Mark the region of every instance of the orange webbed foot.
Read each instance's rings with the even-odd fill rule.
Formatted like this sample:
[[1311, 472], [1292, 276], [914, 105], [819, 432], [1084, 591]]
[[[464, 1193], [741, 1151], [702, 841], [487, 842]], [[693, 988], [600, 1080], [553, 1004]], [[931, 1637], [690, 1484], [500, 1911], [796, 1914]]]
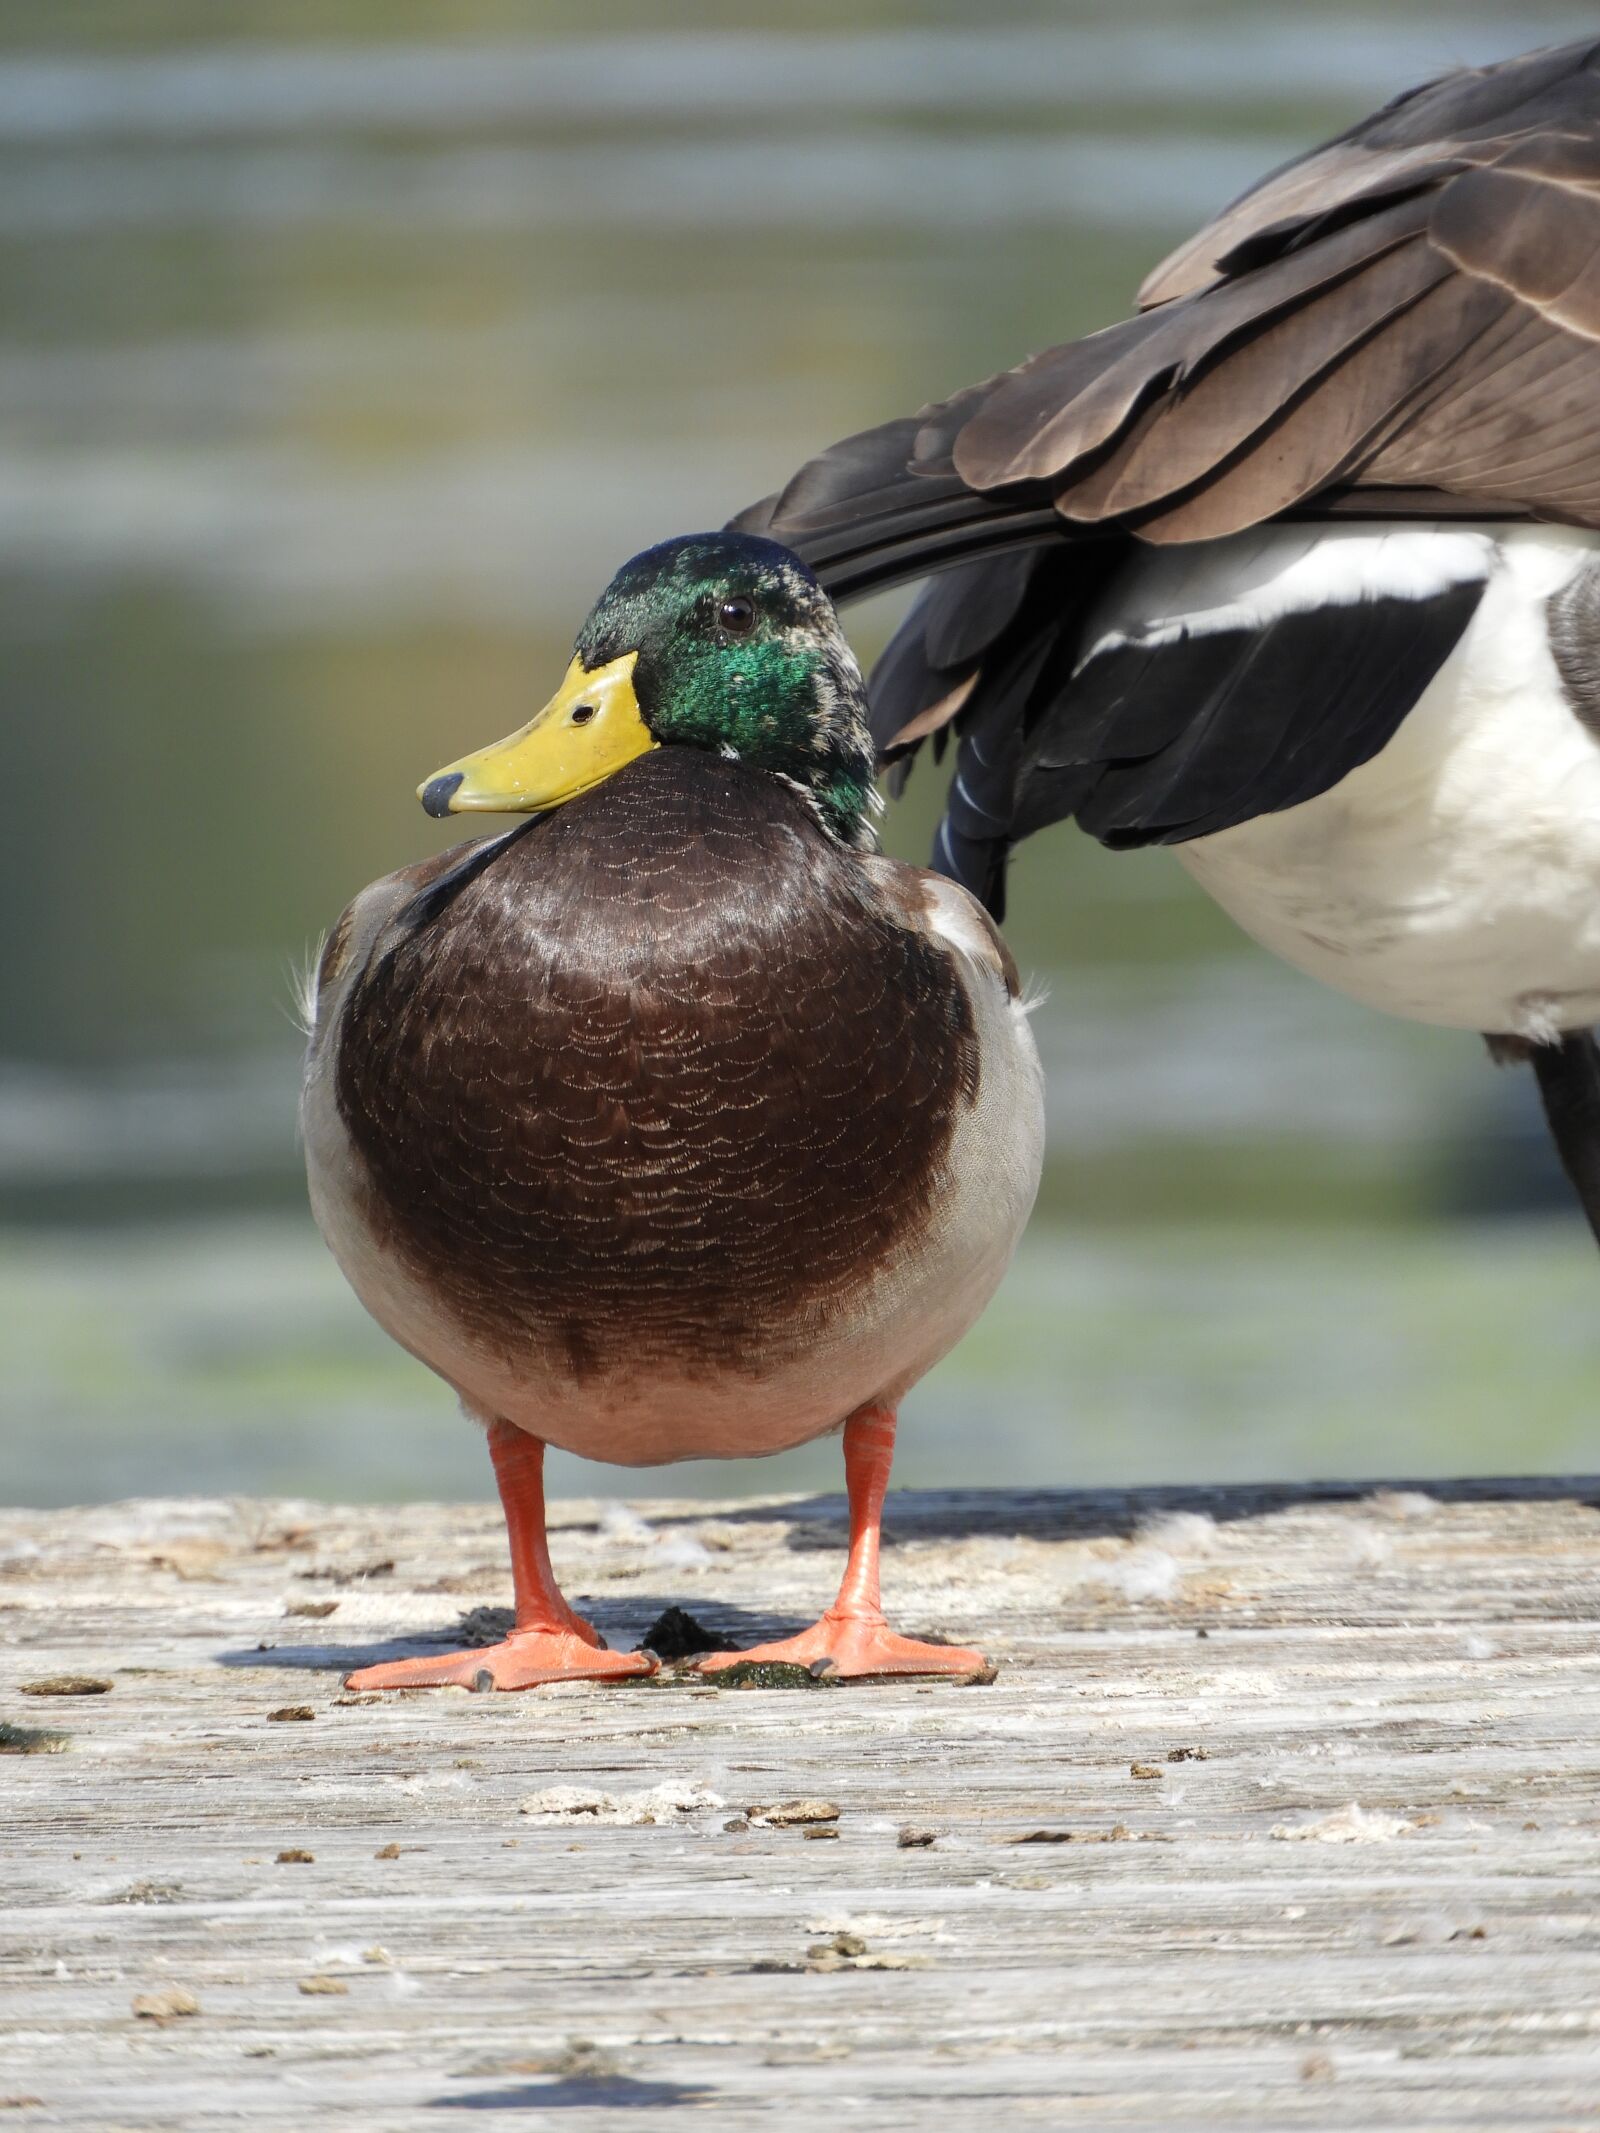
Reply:
[[793, 1637], [746, 1650], [714, 1654], [698, 1662], [697, 1671], [710, 1674], [745, 1665], [786, 1664], [815, 1669], [823, 1662], [830, 1676], [843, 1679], [948, 1676], [965, 1678], [989, 1673], [988, 1661], [976, 1650], [917, 1641], [892, 1632], [882, 1614], [830, 1609], [810, 1628]]
[[639, 1679], [657, 1672], [657, 1662], [642, 1652], [616, 1653], [603, 1648], [591, 1627], [574, 1616], [574, 1629], [514, 1631], [499, 1644], [379, 1664], [358, 1670], [346, 1677], [345, 1688], [358, 1691], [456, 1685], [476, 1690], [519, 1690], [561, 1681]]

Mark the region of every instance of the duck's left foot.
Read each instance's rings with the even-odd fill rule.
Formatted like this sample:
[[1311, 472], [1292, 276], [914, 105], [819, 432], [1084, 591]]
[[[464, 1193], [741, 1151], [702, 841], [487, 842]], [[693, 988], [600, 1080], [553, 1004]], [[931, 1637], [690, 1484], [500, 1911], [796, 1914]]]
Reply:
[[882, 1613], [835, 1610], [827, 1611], [813, 1627], [793, 1637], [741, 1651], [714, 1654], [699, 1662], [697, 1670], [708, 1675], [734, 1667], [778, 1663], [826, 1671], [835, 1678], [856, 1679], [943, 1676], [969, 1677], [989, 1675], [988, 1661], [976, 1650], [917, 1641], [891, 1631]]
[[574, 1631], [529, 1630], [516, 1632], [496, 1645], [385, 1663], [357, 1670], [345, 1679], [346, 1689], [361, 1691], [454, 1685], [476, 1690], [518, 1690], [560, 1681], [631, 1679], [656, 1673], [656, 1662], [643, 1652], [617, 1653], [598, 1648]]

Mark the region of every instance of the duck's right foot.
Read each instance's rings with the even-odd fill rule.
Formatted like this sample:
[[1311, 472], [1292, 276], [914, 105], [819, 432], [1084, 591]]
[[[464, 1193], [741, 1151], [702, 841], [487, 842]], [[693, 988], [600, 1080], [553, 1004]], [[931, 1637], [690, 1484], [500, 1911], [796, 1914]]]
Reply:
[[658, 1664], [643, 1652], [617, 1653], [598, 1647], [572, 1630], [518, 1630], [496, 1645], [383, 1663], [357, 1670], [346, 1677], [345, 1688], [358, 1691], [457, 1685], [479, 1691], [524, 1689], [560, 1681], [637, 1679], [656, 1673]]

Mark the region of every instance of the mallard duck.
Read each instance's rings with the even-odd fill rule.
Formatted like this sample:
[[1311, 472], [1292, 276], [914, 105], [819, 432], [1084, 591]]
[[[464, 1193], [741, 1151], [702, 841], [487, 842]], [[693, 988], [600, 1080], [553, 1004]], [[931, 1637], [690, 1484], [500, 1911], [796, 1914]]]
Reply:
[[1266, 179], [1149, 276], [1137, 316], [834, 447], [738, 522], [798, 549], [837, 600], [937, 572], [873, 676], [873, 733], [900, 775], [929, 736], [960, 739], [934, 863], [1002, 915], [1007, 854], [1020, 837], [1069, 818], [1112, 848], [1166, 844], [1245, 930], [1300, 968], [1380, 1010], [1485, 1034], [1495, 1057], [1531, 1059], [1560, 1155], [1600, 1238], [1600, 760], [1600, 43], [1586, 42], [1437, 80]]
[[978, 1317], [1006, 1267], [1037, 1190], [1043, 1139], [1041, 1075], [1012, 959], [982, 905], [944, 877], [879, 856], [864, 684], [829, 603], [810, 572], [769, 540], [715, 533], [666, 542], [627, 563], [587, 617], [561, 687], [523, 731], [436, 774], [419, 789], [429, 814], [520, 813], [527, 822], [388, 876], [355, 897], [321, 956], [301, 1109], [312, 1205], [324, 1235], [362, 1303], [395, 1339], [448, 1382], [485, 1429], [510, 1535], [517, 1626], [500, 1645], [367, 1667], [349, 1678], [358, 1689], [453, 1683], [510, 1690], [563, 1678], [616, 1679], [652, 1670], [648, 1654], [609, 1652], [558, 1590], [544, 1539], [544, 1445], [619, 1465], [774, 1453], [841, 1428], [851, 1521], [848, 1565], [835, 1603], [808, 1632], [729, 1659], [824, 1664], [843, 1676], [974, 1673], [981, 1654], [894, 1634], [879, 1606], [879, 1525], [902, 1396]]

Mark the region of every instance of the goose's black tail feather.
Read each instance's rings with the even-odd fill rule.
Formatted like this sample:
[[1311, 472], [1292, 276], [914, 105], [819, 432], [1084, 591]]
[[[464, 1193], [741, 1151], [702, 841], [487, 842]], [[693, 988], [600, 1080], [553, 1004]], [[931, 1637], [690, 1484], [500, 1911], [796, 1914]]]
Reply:
[[953, 733], [959, 741], [946, 810], [936, 835], [932, 863], [976, 894], [997, 918], [1003, 913], [1017, 778], [1031, 705], [1058, 684], [1076, 613], [1103, 579], [1105, 556], [1126, 551], [1126, 537], [1064, 523], [1044, 486], [979, 495], [940, 463], [970, 395], [959, 401], [846, 438], [802, 467], [783, 490], [744, 511], [732, 526], [779, 539], [799, 554], [839, 604], [918, 578], [931, 579], [874, 669], [870, 681], [872, 731], [893, 792], [902, 791], [913, 758], [927, 739], [941, 761]]
[[[936, 834], [932, 863], [976, 894], [997, 919], [1004, 916], [1006, 863], [1016, 835], [1019, 776], [1028, 737], [1039, 710], [1057, 698], [1072, 668], [1084, 610], [1126, 544], [1105, 540], [997, 555], [941, 576], [924, 591], [874, 669], [870, 686], [873, 732], [882, 760], [891, 766], [891, 790], [902, 790], [918, 747], [931, 740], [937, 762], [954, 732], [958, 744], [945, 812]], [[1057, 820], [1070, 815], [1095, 781], [1094, 767], [1067, 773], [1072, 790], [1051, 795]]]

